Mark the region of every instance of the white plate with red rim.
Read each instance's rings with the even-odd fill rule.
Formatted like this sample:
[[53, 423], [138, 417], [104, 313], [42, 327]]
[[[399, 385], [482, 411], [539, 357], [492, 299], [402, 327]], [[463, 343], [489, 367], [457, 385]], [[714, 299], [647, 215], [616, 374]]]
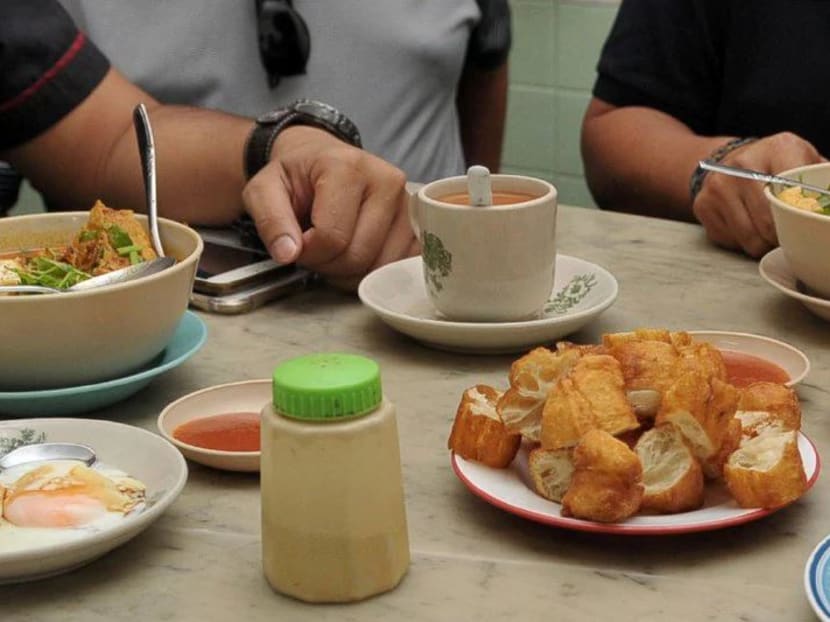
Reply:
[[[760, 519], [779, 509], [740, 508], [722, 483], [707, 482], [704, 505], [699, 510], [674, 514], [658, 515], [638, 514], [620, 523], [602, 523], [561, 516], [561, 504], [543, 498], [533, 491], [527, 464], [528, 448], [524, 444], [511, 464], [506, 469], [497, 469], [451, 454], [451, 462], [454, 472], [470, 491], [492, 505], [510, 513], [544, 524], [579, 531], [626, 535], [666, 535], [716, 530]], [[807, 478], [807, 491], [816, 482], [820, 471], [820, 458], [814, 444], [799, 431], [798, 444]]]
[[187, 443], [174, 436], [177, 427], [191, 421], [205, 417], [235, 413], [259, 413], [264, 406], [271, 401], [272, 383], [271, 379], [256, 379], [212, 386], [186, 395], [167, 405], [160, 414], [157, 420], [157, 426], [162, 435], [179, 449], [186, 458], [204, 465], [223, 470], [246, 472], [259, 472], [261, 451], [232, 451], [206, 448]]
[[105, 527], [62, 528], [67, 534], [56, 534], [57, 529], [48, 529], [35, 540], [21, 541], [11, 529], [0, 540], [0, 584], [34, 580], [69, 571], [92, 561], [136, 536], [160, 517], [180, 493], [187, 479], [187, 466], [180, 453], [159, 435], [137, 427], [111, 421], [74, 418], [39, 418], [0, 421], [0, 455], [22, 444], [59, 441], [85, 444], [93, 448], [100, 462], [136, 478], [146, 485], [146, 506], [139, 512], [134, 512]]
[[785, 371], [790, 380], [784, 384], [788, 386], [795, 386], [805, 378], [810, 370], [810, 362], [807, 356], [802, 351], [787, 343], [768, 337], [750, 333], [718, 331], [691, 330], [687, 331], [695, 340], [708, 342], [720, 350], [740, 353], [760, 358], [776, 365]]
[[438, 314], [429, 299], [424, 282], [421, 257], [413, 257], [388, 264], [372, 272], [361, 281], [358, 291], [361, 301], [389, 326], [432, 347], [443, 350], [475, 354], [494, 354], [526, 351], [538, 345], [549, 344], [574, 332], [593, 320], [615, 302], [618, 292], [618, 283], [612, 274], [600, 266], [580, 258], [559, 254], [556, 259], [555, 282], [550, 298], [539, 318], [524, 321], [506, 322], [467, 322], [450, 320]]
[[800, 301], [810, 311], [822, 319], [830, 321], [830, 300], [807, 293], [802, 285], [791, 271], [785, 255], [783, 249], [778, 247], [765, 255], [759, 263], [759, 272], [763, 279], [786, 295]]

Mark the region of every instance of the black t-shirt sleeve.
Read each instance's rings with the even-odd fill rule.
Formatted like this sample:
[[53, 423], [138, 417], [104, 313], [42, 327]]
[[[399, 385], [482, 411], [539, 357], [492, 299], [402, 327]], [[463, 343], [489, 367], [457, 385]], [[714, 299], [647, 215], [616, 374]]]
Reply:
[[481, 14], [481, 19], [472, 32], [468, 46], [466, 63], [479, 69], [488, 70], [495, 69], [507, 61], [512, 42], [511, 27], [511, 16], [508, 0], [477, 0]]
[[109, 61], [77, 28], [71, 18], [55, 0], [1, 0], [0, 5], [0, 149], [10, 148], [26, 142], [51, 127], [77, 106], [101, 81], [109, 68]]
[[699, 133], [707, 133], [716, 121], [721, 79], [722, 33], [726, 23], [726, 2], [722, 0], [623, 0], [610, 34], [603, 47], [597, 69], [598, 75], [593, 91], [594, 96], [616, 106], [644, 106], [658, 109], [677, 118]]

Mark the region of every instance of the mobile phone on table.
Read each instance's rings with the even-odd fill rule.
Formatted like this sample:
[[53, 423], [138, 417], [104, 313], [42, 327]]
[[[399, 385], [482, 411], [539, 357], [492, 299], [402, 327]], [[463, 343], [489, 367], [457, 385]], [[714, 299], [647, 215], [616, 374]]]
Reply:
[[193, 291], [190, 300], [191, 306], [206, 311], [223, 314], [239, 314], [247, 312], [273, 300], [303, 289], [314, 278], [314, 274], [300, 268], [295, 268], [282, 272], [268, 280], [252, 284], [224, 294], [209, 294]]
[[313, 274], [293, 265], [284, 265], [273, 261], [258, 239], [254, 242], [248, 237], [241, 236], [237, 229], [196, 228], [196, 230], [202, 238], [204, 247], [197, 269], [191, 300], [192, 306], [205, 310], [220, 313], [243, 313], [282, 295], [295, 291], [309, 281]]

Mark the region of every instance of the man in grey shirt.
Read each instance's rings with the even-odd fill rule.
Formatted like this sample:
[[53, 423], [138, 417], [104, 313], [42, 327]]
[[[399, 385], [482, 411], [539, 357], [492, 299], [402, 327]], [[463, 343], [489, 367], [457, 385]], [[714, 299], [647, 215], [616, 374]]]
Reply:
[[347, 114], [362, 132], [364, 148], [403, 169], [410, 180], [425, 181], [462, 173], [469, 164], [483, 164], [496, 172], [499, 167], [506, 106], [507, 58], [510, 42], [508, 0], [444, 0], [437, 2], [418, 0], [294, 0], [292, 8], [307, 25], [310, 37], [310, 52], [304, 74], [283, 76], [272, 89], [264, 65], [259, 61], [257, 0], [210, 0], [166, 2], [159, 0], [60, 0], [87, 33], [129, 78], [163, 101], [211, 107], [253, 117], [302, 97], [322, 100]]

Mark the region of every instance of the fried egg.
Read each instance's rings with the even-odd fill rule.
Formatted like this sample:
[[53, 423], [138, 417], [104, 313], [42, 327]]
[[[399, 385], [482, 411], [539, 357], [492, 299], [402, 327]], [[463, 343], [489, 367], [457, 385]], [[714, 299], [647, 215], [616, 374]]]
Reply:
[[27, 547], [27, 542], [45, 543], [76, 539], [86, 534], [113, 526], [132, 513], [140, 512], [144, 508], [145, 492], [144, 484], [120, 471], [98, 463], [92, 468], [76, 461], [49, 461], [18, 466], [0, 473], [0, 552]]

